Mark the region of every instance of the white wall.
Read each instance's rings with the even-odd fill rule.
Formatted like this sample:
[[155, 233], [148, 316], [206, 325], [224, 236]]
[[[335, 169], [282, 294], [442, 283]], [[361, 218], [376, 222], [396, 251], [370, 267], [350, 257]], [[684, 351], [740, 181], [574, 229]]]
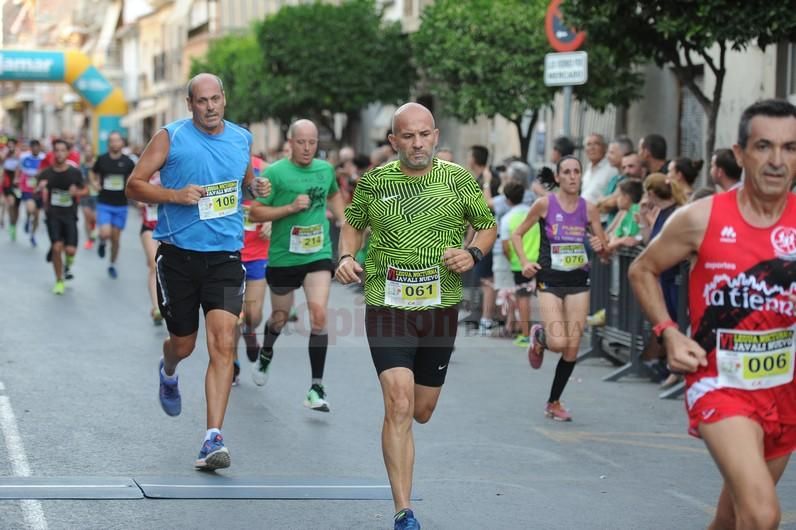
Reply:
[[[752, 46], [743, 52], [728, 51], [726, 55], [727, 72], [724, 82], [722, 99], [716, 127], [716, 147], [730, 147], [737, 139], [737, 129], [740, 116], [744, 109], [756, 101], [762, 99], [775, 97], [776, 81], [776, 46], [769, 46], [764, 53], [758, 46]], [[715, 77], [711, 73], [705, 76], [705, 94], [712, 98], [715, 82]], [[718, 58], [718, 48], [713, 50], [714, 57]]]

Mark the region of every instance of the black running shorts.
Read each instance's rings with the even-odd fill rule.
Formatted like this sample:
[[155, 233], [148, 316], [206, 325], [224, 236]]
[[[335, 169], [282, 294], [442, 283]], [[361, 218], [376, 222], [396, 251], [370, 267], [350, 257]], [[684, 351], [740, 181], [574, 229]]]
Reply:
[[67, 247], [76, 247], [78, 243], [78, 237], [77, 218], [71, 214], [65, 215], [51, 214], [47, 216], [46, 222], [48, 233], [51, 243], [62, 242]]
[[432, 387], [439, 387], [443, 385], [456, 338], [458, 323], [458, 307], [440, 308], [413, 311], [386, 307], [366, 306], [366, 332], [374, 364], [378, 374], [390, 368], [403, 367], [413, 370], [416, 384]]
[[328, 271], [331, 277], [334, 271], [334, 263], [329, 259], [322, 259], [322, 260], [311, 262], [306, 264], [287, 267], [276, 267], [269, 264], [266, 270], [266, 279], [269, 287], [274, 294], [279, 295], [285, 295], [302, 286], [306, 275], [313, 272], [322, 271]]
[[186, 250], [167, 244], [160, 244], [156, 255], [157, 289], [159, 308], [166, 322], [169, 332], [177, 337], [189, 336], [198, 330], [200, 305], [205, 315], [212, 310], [219, 309], [229, 312], [237, 317], [241, 311], [245, 286], [245, 271], [242, 265], [239, 252], [202, 252]]

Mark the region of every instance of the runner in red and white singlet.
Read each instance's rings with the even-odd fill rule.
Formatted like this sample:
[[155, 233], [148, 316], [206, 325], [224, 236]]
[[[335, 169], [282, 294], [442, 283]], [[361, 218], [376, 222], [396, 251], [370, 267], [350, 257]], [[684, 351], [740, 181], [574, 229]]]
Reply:
[[[794, 380], [794, 354], [796, 345], [796, 197], [790, 191], [796, 177], [796, 106], [781, 100], [765, 100], [748, 107], [742, 115], [734, 155], [744, 170], [744, 187], [695, 202], [673, 214], [659, 235], [632, 265], [629, 274], [636, 295], [652, 323], [654, 333], [665, 345], [671, 370], [686, 372], [686, 404], [690, 433], [703, 439], [725, 480], [711, 528], [777, 528], [782, 517], [775, 487], [796, 447], [796, 384]], [[657, 279], [663, 271], [690, 257], [692, 266], [689, 287], [691, 338], [685, 336], [669, 318]]]
[[746, 223], [738, 207], [738, 189], [714, 196], [708, 225], [690, 276], [689, 297], [692, 337], [707, 353], [707, 365], [686, 376], [686, 405], [689, 415], [689, 432], [698, 437], [700, 422], [713, 423], [732, 416], [748, 416], [763, 426], [766, 460], [790, 453], [796, 445], [796, 387], [793, 383], [794, 365], [794, 335], [796, 331], [796, 312], [788, 294], [796, 283], [796, 195], [790, 194], [780, 220], [771, 227], [759, 228]]
[[[261, 345], [257, 339], [257, 328], [262, 323], [264, 301], [267, 288], [265, 277], [268, 261], [270, 243], [271, 223], [254, 223], [250, 221], [249, 212], [252, 200], [244, 200], [243, 204], [244, 214], [244, 246], [241, 252], [241, 260], [246, 272], [246, 289], [244, 297], [240, 334], [244, 340], [247, 356], [250, 362], [256, 363]], [[252, 155], [251, 160], [252, 167], [255, 177], [260, 177], [268, 165], [264, 160]], [[234, 366], [233, 386], [238, 384], [240, 369], [236, 348]]]

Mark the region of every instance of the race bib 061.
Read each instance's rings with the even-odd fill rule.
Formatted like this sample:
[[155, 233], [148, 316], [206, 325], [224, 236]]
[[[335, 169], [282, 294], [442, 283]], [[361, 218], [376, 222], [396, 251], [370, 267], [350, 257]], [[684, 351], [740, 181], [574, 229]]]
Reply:
[[440, 272], [438, 266], [420, 270], [401, 269], [393, 266], [388, 266], [385, 284], [385, 305], [399, 307], [422, 307], [435, 306], [441, 304], [440, 281]]

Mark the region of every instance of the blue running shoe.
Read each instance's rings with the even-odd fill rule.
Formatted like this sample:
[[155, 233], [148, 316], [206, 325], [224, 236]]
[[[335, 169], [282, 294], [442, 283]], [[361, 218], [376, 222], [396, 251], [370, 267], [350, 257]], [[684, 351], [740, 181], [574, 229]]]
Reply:
[[397, 513], [394, 519], [394, 530], [420, 530], [421, 526], [410, 509], [404, 509]]
[[224, 445], [223, 438], [220, 433], [217, 433], [208, 440], [204, 442], [195, 463], [195, 468], [199, 470], [206, 470], [210, 471], [229, 467], [231, 462], [229, 451]]
[[178, 379], [172, 383], [165, 379], [163, 373], [163, 360], [161, 359], [159, 367], [160, 386], [159, 391], [159, 396], [161, 405], [165, 413], [170, 416], [178, 416], [181, 412], [181, 398], [178, 385]]
[[114, 266], [112, 265], [108, 267], [108, 272], [109, 276], [113, 279], [116, 279], [118, 276], [118, 274]]

